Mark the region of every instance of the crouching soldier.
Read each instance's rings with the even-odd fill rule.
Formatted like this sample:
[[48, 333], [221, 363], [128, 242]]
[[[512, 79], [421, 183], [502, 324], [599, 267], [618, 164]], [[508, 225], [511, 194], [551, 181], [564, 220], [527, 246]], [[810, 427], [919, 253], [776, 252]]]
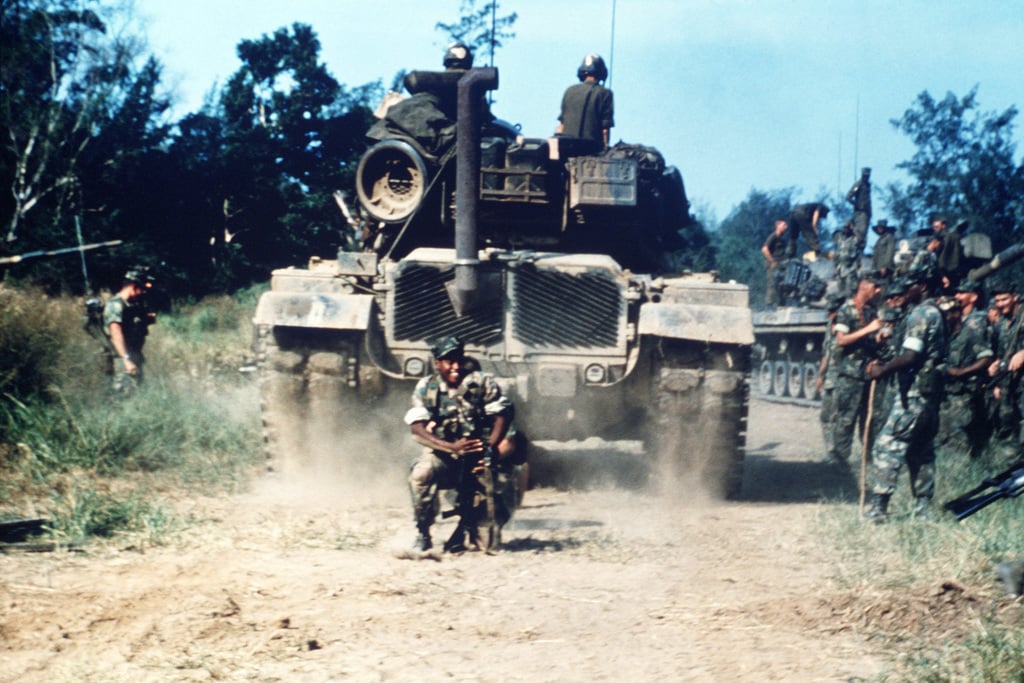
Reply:
[[462, 343], [457, 337], [446, 337], [432, 345], [435, 373], [419, 381], [412, 395], [412, 406], [405, 416], [414, 440], [425, 447], [412, 467], [409, 483], [417, 534], [413, 550], [421, 553], [433, 547], [430, 531], [439, 507], [439, 490], [454, 489], [458, 494], [457, 511], [461, 519], [456, 531], [445, 545], [445, 551], [465, 550], [465, 535], [469, 535], [469, 547], [488, 550], [496, 549], [500, 542], [500, 528], [511, 516], [518, 501], [517, 476], [524, 466], [520, 454], [524, 449], [516, 448], [515, 431], [512, 425], [513, 405], [492, 376], [477, 369], [474, 361], [466, 357]]

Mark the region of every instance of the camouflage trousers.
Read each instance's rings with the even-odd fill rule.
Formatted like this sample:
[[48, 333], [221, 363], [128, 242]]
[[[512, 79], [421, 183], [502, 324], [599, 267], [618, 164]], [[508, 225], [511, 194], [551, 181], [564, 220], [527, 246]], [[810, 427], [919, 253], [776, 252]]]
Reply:
[[891, 410], [898, 391], [894, 376], [888, 376], [877, 380], [873, 396], [871, 421], [869, 431], [869, 449], [876, 442], [880, 433]]
[[905, 463], [908, 468], [912, 492], [915, 497], [931, 498], [934, 494], [935, 480], [935, 437], [938, 426], [938, 397], [909, 396], [904, 399], [897, 396], [872, 451], [873, 463], [872, 493], [890, 495], [895, 491], [899, 473]]
[[125, 371], [125, 362], [123, 358], [109, 354], [111, 382], [111, 391], [116, 398], [126, 398], [132, 396], [142, 384], [144, 375], [144, 359], [138, 354], [136, 365], [136, 374], [132, 375]]
[[836, 415], [835, 394], [834, 387], [823, 387], [821, 396], [820, 419], [824, 443], [824, 453], [826, 460], [836, 460], [837, 456], [835, 450], [835, 419]]
[[1019, 383], [1008, 384], [1004, 382], [1001, 387], [1003, 394], [1000, 399], [991, 399], [986, 415], [988, 415], [991, 438], [987, 453], [994, 458], [996, 462], [1009, 462], [1017, 459], [1024, 451], [1024, 429], [1021, 424], [1024, 417], [1024, 390]]
[[[424, 448], [420, 455], [412, 465], [408, 482], [413, 510], [414, 522], [420, 530], [428, 529], [434, 522], [440, 509], [440, 490], [457, 490], [462, 482], [459, 480], [464, 476], [477, 476], [463, 471], [462, 463], [447, 453]], [[515, 468], [499, 467], [494, 472], [494, 493], [496, 518], [499, 525], [503, 525], [511, 516], [518, 502], [517, 475]]]
[[855, 432], [863, 429], [867, 405], [867, 381], [840, 374], [836, 378], [834, 392], [835, 409], [834, 430], [834, 453], [838, 461], [844, 462], [848, 461], [854, 441]]
[[936, 450], [944, 456], [977, 458], [983, 451], [990, 432], [986, 419], [982, 395], [976, 392], [964, 392], [960, 393], [947, 393], [942, 402], [939, 414], [939, 426], [936, 441]]
[[870, 213], [863, 211], [855, 211], [852, 218], [854, 230], [856, 238], [858, 252], [862, 254], [866, 245], [868, 229], [870, 221]]

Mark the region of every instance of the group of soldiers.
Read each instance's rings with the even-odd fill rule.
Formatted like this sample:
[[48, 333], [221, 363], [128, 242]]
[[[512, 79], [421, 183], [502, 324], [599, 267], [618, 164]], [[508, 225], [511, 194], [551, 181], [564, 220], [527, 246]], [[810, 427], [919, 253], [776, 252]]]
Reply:
[[[1020, 426], [1024, 405], [1024, 384], [1021, 379], [1024, 362], [1024, 316], [1018, 292], [1004, 280], [981, 282], [963, 277], [955, 250], [945, 238], [946, 221], [937, 217], [932, 240], [904, 267], [898, 267], [891, 276], [880, 269], [860, 272], [851, 296], [835, 295], [828, 300], [829, 328], [819, 371], [826, 459], [846, 467], [854, 447], [873, 464], [870, 480], [872, 504], [867, 516], [878, 523], [885, 521], [900, 470], [907, 465], [914, 500], [913, 516], [928, 517], [933, 496], [936, 454], [949, 458], [975, 458], [987, 455], [1000, 462], [1019, 456], [1024, 448], [1024, 432]], [[854, 436], [859, 427], [861, 439], [855, 445]]]

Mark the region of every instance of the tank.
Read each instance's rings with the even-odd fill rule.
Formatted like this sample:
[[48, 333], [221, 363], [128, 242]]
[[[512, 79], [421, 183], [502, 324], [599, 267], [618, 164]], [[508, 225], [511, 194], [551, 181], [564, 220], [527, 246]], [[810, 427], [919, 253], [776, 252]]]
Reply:
[[[682, 236], [698, 228], [690, 216], [681, 175], [653, 148], [621, 144], [603, 152], [584, 139], [529, 138], [490, 116], [481, 98], [497, 85], [497, 70], [490, 68], [453, 72], [412, 72], [405, 80], [412, 97], [392, 107], [368, 135], [377, 141], [363, 156], [356, 174], [356, 192], [366, 219], [362, 225], [366, 250], [313, 259], [305, 266], [276, 270], [255, 314], [264, 424], [274, 465], [287, 469], [293, 456], [279, 438], [282, 426], [302, 422], [310, 432], [365, 430], [369, 415], [388, 415], [389, 431], [409, 439], [401, 419], [416, 381], [433, 370], [429, 342], [444, 335], [458, 334], [474, 362], [493, 375], [516, 403], [515, 425], [531, 441], [596, 438], [642, 441], [647, 472], [702, 481], [717, 495], [736, 495], [741, 483], [753, 331], [746, 285], [720, 282], [715, 274], [673, 270], [671, 254], [686, 246]], [[444, 116], [452, 100], [457, 101], [455, 119]], [[421, 136], [416, 121], [434, 121]]]
[[837, 291], [834, 266], [831, 260], [819, 260], [812, 263], [797, 259], [789, 259], [780, 267], [779, 294], [780, 307], [757, 311], [752, 314], [755, 335], [753, 384], [755, 395], [799, 404], [813, 404], [820, 401], [820, 395], [816, 387], [818, 369], [823, 350], [827, 321], [825, 302], [829, 294]]

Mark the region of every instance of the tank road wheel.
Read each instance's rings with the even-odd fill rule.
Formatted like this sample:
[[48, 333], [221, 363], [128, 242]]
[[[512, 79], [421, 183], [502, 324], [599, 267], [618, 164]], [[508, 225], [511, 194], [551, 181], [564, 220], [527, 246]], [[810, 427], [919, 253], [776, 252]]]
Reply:
[[803, 364], [803, 381], [805, 396], [812, 400], [820, 400], [821, 396], [816, 387], [818, 372], [818, 364], [813, 362], [807, 362]]
[[798, 398], [804, 395], [805, 389], [803, 381], [804, 369], [803, 364], [796, 362], [788, 362], [788, 376], [787, 387], [789, 395], [794, 398]]
[[748, 404], [749, 349], [742, 347], [706, 347], [676, 340], [657, 340], [651, 371], [653, 393], [647, 439], [648, 451], [654, 458], [658, 488], [665, 492], [691, 491], [695, 484], [715, 497], [731, 497], [739, 494], [742, 484], [743, 462]]
[[774, 393], [773, 386], [773, 377], [774, 371], [772, 361], [766, 359], [762, 361], [758, 371], [757, 384], [760, 395], [769, 396]]
[[788, 362], [784, 360], [779, 360], [774, 362], [773, 367], [773, 392], [775, 396], [783, 397], [788, 395], [788, 383], [789, 373]]

